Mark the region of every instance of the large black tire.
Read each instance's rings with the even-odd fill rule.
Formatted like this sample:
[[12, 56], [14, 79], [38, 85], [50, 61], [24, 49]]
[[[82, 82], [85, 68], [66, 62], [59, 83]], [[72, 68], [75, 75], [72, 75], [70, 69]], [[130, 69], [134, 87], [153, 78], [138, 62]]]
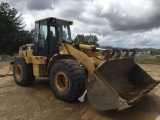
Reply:
[[62, 59], [64, 60], [60, 60], [54, 63], [51, 69], [50, 74], [50, 82], [52, 90], [57, 98], [64, 101], [68, 102], [75, 101], [84, 93], [85, 89], [85, 84], [86, 76], [84, 68], [74, 60]]
[[13, 75], [15, 83], [20, 86], [27, 86], [32, 85], [35, 79], [34, 75], [33, 74], [33, 68], [32, 64], [27, 64], [24, 58], [20, 57], [19, 57], [15, 59], [13, 66]]

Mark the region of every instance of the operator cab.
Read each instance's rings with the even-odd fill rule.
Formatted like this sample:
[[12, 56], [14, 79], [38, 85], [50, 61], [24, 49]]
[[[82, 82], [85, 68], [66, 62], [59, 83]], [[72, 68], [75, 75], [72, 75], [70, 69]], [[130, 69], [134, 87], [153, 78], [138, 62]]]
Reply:
[[70, 43], [72, 42], [70, 29], [70, 25], [74, 24], [73, 23], [72, 21], [68, 21], [51, 17], [49, 18], [43, 19], [35, 21], [35, 29], [34, 44], [33, 55], [36, 56], [45, 56], [49, 57], [55, 54], [58, 54], [59, 52], [59, 47], [58, 43], [61, 42], [65, 42]]

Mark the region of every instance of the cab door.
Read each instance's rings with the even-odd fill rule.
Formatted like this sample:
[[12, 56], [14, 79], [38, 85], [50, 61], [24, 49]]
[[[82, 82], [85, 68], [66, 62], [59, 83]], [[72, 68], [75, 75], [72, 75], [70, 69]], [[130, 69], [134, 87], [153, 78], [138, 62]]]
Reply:
[[35, 33], [34, 42], [34, 46], [33, 55], [38, 56], [47, 56], [46, 43], [47, 45], [47, 32], [48, 34], [47, 22], [45, 19], [44, 21], [36, 22], [35, 25]]
[[51, 21], [49, 23], [49, 28], [48, 37], [49, 35], [48, 40], [49, 45], [48, 50], [48, 56], [53, 56], [54, 54], [58, 54], [59, 52], [59, 48], [58, 41], [59, 43], [58, 35], [58, 31], [57, 24], [55, 22]]

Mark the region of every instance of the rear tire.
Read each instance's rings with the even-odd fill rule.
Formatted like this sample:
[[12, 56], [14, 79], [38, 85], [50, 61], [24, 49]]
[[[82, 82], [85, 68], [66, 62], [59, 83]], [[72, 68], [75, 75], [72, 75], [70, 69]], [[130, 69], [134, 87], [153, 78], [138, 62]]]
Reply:
[[85, 90], [85, 82], [86, 76], [84, 68], [74, 60], [62, 59], [64, 60], [60, 60], [54, 63], [51, 69], [50, 74], [50, 82], [52, 90], [57, 98], [64, 101], [69, 102], [77, 100], [84, 92]]
[[19, 57], [15, 59], [13, 67], [13, 75], [15, 83], [20, 86], [25, 86], [32, 85], [35, 79], [34, 75], [33, 74], [33, 69], [32, 64], [27, 64], [24, 58], [20, 57]]

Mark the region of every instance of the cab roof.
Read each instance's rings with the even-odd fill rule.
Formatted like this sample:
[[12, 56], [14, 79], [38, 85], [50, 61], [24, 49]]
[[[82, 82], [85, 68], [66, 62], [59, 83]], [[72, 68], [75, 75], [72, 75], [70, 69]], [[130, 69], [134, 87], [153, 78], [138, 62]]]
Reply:
[[54, 21], [58, 20], [70, 23], [71, 24], [73, 24], [73, 21], [70, 21], [57, 18], [53, 17], [47, 17], [49, 18], [39, 19], [41, 20], [37, 20], [34, 22], [38, 22], [51, 19], [52, 20], [56, 20]]

